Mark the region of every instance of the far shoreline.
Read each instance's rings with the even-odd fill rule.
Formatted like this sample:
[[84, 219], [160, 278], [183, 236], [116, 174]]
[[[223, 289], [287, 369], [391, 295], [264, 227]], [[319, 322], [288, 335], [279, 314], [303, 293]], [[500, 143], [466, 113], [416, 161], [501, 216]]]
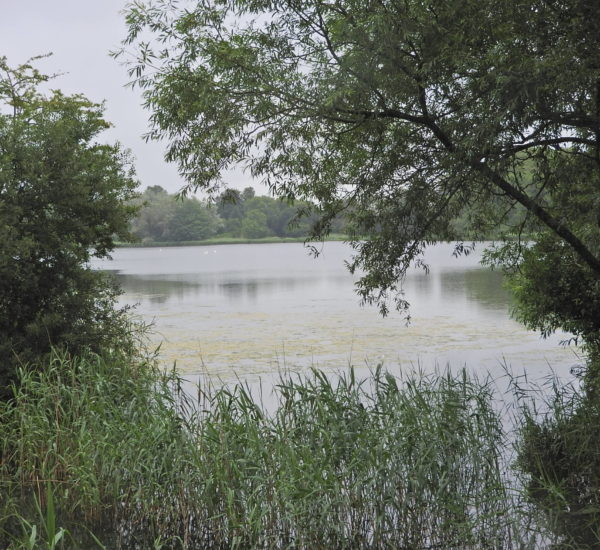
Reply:
[[[115, 248], [156, 248], [186, 246], [208, 246], [223, 245], [246, 244], [266, 244], [291, 243], [322, 242], [318, 240], [312, 240], [308, 237], [268, 237], [257, 239], [240, 238], [230, 237], [225, 237], [221, 238], [216, 238], [194, 241], [188, 241], [146, 242], [116, 242]], [[322, 241], [348, 241], [349, 237], [345, 235], [337, 234], [332, 234]]]
[[[267, 237], [256, 239], [236, 237], [217, 237], [209, 239], [193, 241], [138, 242], [115, 242], [115, 248], [160, 248], [184, 246], [211, 246], [228, 245], [251, 244], [272, 244], [295, 243], [341, 242], [351, 242], [351, 237], [341, 234], [332, 234], [323, 239], [311, 239], [308, 237]], [[516, 241], [520, 238], [512, 235], [507, 235], [502, 237], [497, 237], [491, 236], [486, 238], [481, 236], [474, 238], [465, 238], [453, 240], [441, 239], [434, 242], [470, 242], [475, 243]], [[519, 239], [523, 242], [530, 242], [535, 240], [535, 236], [531, 235], [524, 235]]]

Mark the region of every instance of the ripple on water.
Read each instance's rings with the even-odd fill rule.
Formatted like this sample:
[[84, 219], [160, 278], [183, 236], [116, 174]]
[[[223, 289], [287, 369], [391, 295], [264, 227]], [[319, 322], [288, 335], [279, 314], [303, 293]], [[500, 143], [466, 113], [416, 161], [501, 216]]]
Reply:
[[146, 321], [155, 320], [155, 344], [161, 343], [161, 360], [168, 364], [176, 363], [182, 373], [203, 373], [227, 379], [273, 373], [283, 367], [300, 369], [316, 366], [323, 369], [342, 369], [352, 364], [358, 368], [367, 368], [381, 362], [390, 368], [409, 368], [417, 363], [427, 369], [446, 364], [481, 371], [501, 372], [503, 363], [508, 363], [516, 369], [544, 375], [552, 365], [558, 372], [568, 373], [569, 367], [578, 360], [573, 351], [559, 347], [560, 335], [544, 341], [508, 317], [510, 300], [497, 273], [479, 268], [476, 254], [462, 259], [452, 258], [452, 244], [436, 245], [429, 250], [430, 275], [417, 270], [409, 273], [405, 285], [405, 296], [411, 303], [412, 322], [409, 326], [397, 312], [382, 319], [375, 307], [360, 308], [354, 290], [354, 281], [342, 263], [351, 253], [344, 243], [327, 243], [317, 261], [310, 258], [302, 246], [293, 243], [288, 245], [247, 245], [220, 247], [217, 254], [205, 254], [203, 247], [181, 247], [165, 250], [158, 262], [156, 249], [118, 249], [112, 262], [97, 263], [96, 267], [120, 271], [117, 277], [124, 289], [122, 303], [139, 303], [138, 312]]

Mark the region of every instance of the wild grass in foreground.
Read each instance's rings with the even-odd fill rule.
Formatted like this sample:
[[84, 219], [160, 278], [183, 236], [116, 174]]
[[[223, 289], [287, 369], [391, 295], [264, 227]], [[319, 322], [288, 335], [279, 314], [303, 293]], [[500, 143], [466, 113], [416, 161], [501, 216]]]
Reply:
[[232, 388], [200, 389], [197, 403], [181, 393], [176, 374], [160, 372], [151, 362], [135, 364], [118, 354], [70, 359], [56, 354], [44, 372], [21, 372], [21, 384], [11, 405], [2, 405], [0, 546], [12, 548], [109, 548], [414, 549], [501, 549], [534, 547], [527, 517], [505, 474], [505, 444], [500, 420], [492, 405], [493, 393], [489, 386], [471, 379], [466, 373], [412, 377], [401, 381], [377, 369], [368, 380], [359, 383], [352, 373], [331, 379], [316, 370], [306, 375], [284, 375], [274, 390], [277, 406], [269, 414], [241, 383]]

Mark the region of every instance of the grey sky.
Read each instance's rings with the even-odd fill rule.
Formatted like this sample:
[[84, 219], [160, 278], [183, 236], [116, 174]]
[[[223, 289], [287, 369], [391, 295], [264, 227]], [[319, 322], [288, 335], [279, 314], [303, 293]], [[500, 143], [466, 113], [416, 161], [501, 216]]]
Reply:
[[[156, 143], [147, 143], [140, 137], [147, 129], [147, 112], [142, 109], [139, 93], [123, 86], [128, 81], [126, 70], [108, 55], [109, 50], [117, 48], [125, 33], [124, 18], [119, 12], [126, 6], [127, 0], [0, 0], [0, 55], [5, 55], [10, 65], [15, 66], [36, 55], [53, 52], [53, 56], [38, 63], [37, 67], [44, 73], [67, 73], [53, 81], [52, 87], [61, 89], [66, 93], [81, 93], [95, 102], [106, 101], [106, 118], [115, 125], [106, 135], [106, 140], [119, 141], [133, 152], [138, 175], [142, 188], [152, 185], [160, 185], [171, 192], [177, 191], [183, 184], [174, 165], [167, 164], [163, 159], [164, 146]], [[249, 176], [236, 172], [228, 175], [226, 180], [229, 185], [240, 188], [253, 184]]]

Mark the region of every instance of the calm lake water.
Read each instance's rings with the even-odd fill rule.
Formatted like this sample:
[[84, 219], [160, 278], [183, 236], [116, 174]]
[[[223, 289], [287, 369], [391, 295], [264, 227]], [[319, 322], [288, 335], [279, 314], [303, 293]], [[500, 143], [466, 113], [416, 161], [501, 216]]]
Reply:
[[313, 258], [301, 243], [155, 248], [124, 248], [115, 250], [112, 261], [95, 261], [93, 267], [113, 271], [123, 290], [122, 303], [137, 304], [137, 313], [146, 320], [155, 322], [154, 342], [161, 343], [161, 358], [166, 364], [175, 362], [180, 372], [215, 375], [225, 380], [269, 375], [281, 368], [300, 369], [311, 366], [339, 370], [351, 364], [358, 368], [371, 368], [382, 362], [391, 372], [418, 367], [427, 370], [450, 363], [455, 369], [466, 365], [471, 370], [501, 374], [505, 365], [536, 378], [549, 374], [552, 369], [560, 375], [567, 375], [571, 366], [578, 361], [574, 349], [560, 347], [560, 335], [544, 340], [509, 317], [509, 296], [503, 288], [500, 274], [479, 266], [482, 245], [469, 257], [453, 258], [451, 244], [439, 244], [427, 249], [426, 257], [431, 269], [429, 275], [418, 269], [410, 272], [405, 283], [405, 294], [411, 305], [411, 323], [407, 326], [404, 318], [395, 312], [382, 319], [376, 307], [361, 307], [353, 288], [354, 280], [343, 264], [352, 255], [349, 245], [337, 242], [326, 242], [318, 259]]

